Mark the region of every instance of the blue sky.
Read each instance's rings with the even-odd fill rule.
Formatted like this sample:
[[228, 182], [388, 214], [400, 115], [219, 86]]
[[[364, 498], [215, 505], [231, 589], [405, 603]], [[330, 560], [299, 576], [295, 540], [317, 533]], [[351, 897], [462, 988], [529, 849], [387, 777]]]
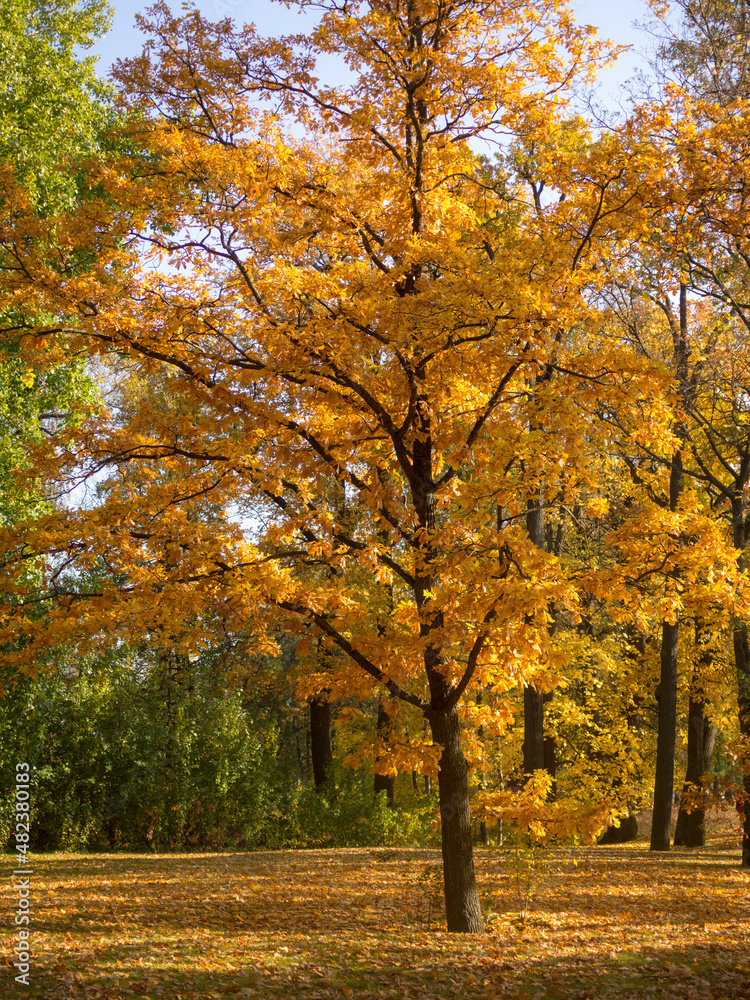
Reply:
[[[198, 6], [205, 15], [217, 19], [228, 16], [237, 21], [254, 22], [261, 33], [268, 35], [284, 34], [302, 31], [314, 19], [311, 14], [299, 14], [272, 0], [198, 0]], [[621, 44], [633, 44], [642, 49], [647, 47], [647, 38], [633, 28], [633, 21], [643, 19], [647, 11], [646, 0], [581, 0], [572, 4], [580, 21], [597, 27], [601, 35]], [[135, 15], [149, 4], [151, 0], [114, 0], [115, 14], [112, 31], [92, 50], [100, 57], [99, 69], [103, 74], [115, 59], [135, 55], [140, 51], [143, 36], [134, 28]], [[638, 62], [637, 55], [627, 53], [603, 79], [602, 86], [611, 101], [616, 99], [623, 83], [632, 73]], [[179, 10], [179, 0], [172, 0], [172, 9]]]

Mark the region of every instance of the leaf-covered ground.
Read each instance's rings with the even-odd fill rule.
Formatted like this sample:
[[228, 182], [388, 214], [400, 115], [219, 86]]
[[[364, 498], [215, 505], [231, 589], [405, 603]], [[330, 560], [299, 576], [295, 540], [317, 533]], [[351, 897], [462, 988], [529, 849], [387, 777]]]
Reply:
[[520, 920], [512, 853], [476, 851], [483, 903], [492, 905], [491, 932], [480, 936], [447, 935], [429, 907], [431, 865], [439, 860], [438, 852], [414, 849], [359, 849], [211, 855], [36, 855], [33, 900], [34, 964], [30, 989], [13, 982], [11, 857], [6, 856], [0, 947], [0, 996], [56, 1000], [136, 998], [191, 1000], [229, 996], [292, 1000], [403, 998], [577, 998], [750, 999], [750, 873], [740, 868], [737, 836], [712, 839], [707, 849], [650, 854], [645, 843], [554, 852], [544, 861], [526, 924]]

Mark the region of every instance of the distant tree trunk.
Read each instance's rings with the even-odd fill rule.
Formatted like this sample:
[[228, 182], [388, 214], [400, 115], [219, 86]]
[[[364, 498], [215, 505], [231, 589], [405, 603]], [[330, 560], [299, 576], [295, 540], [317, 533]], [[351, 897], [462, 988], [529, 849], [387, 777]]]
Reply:
[[[555, 801], [557, 792], [556, 773], [556, 759], [557, 749], [555, 736], [548, 731], [544, 731], [543, 740], [543, 766], [552, 779], [549, 797], [550, 801]], [[553, 699], [554, 693], [552, 691], [543, 693], [543, 705], [549, 704]]]
[[607, 845], [633, 842], [637, 839], [638, 829], [637, 818], [634, 811], [629, 806], [627, 815], [621, 816], [617, 827], [613, 826], [608, 827], [598, 841], [598, 845]]
[[313, 776], [316, 789], [321, 789], [327, 779], [333, 759], [333, 751], [331, 731], [331, 708], [327, 698], [318, 696], [309, 698], [310, 718], [310, 741]]
[[[523, 767], [525, 776], [536, 770], [543, 769], [545, 765], [544, 754], [543, 693], [528, 685], [524, 689], [524, 726]], [[543, 500], [538, 492], [536, 497], [528, 502], [526, 519], [529, 538], [538, 547], [543, 549], [545, 544]]]
[[374, 774], [374, 794], [377, 796], [382, 790], [386, 792], [387, 803], [389, 807], [394, 808], [395, 777], [386, 775]]
[[[741, 734], [750, 740], [750, 644], [748, 640], [748, 629], [744, 626], [734, 630], [733, 641], [738, 682], [738, 702], [740, 729]], [[750, 867], [750, 773], [745, 773], [743, 782], [744, 800], [743, 842], [742, 847], [742, 867]]]
[[524, 732], [523, 755], [523, 769], [525, 775], [530, 775], [533, 771], [545, 768], [544, 754], [543, 707], [543, 694], [530, 686], [525, 686], [524, 691]]
[[163, 794], [162, 798], [163, 820], [161, 824], [162, 835], [170, 845], [176, 846], [182, 842], [183, 834], [180, 806], [181, 798], [182, 763], [177, 733], [177, 727], [180, 704], [185, 696], [193, 691], [194, 686], [189, 655], [168, 649], [160, 655], [160, 707], [163, 711], [165, 738], [161, 745], [163, 768], [161, 783]]
[[705, 846], [705, 810], [694, 806], [690, 812], [686, 811], [684, 799], [691, 787], [700, 785], [702, 775], [709, 770], [716, 732], [716, 726], [711, 724], [705, 716], [706, 701], [699, 699], [694, 699], [691, 693], [689, 702], [686, 776], [674, 836], [674, 846], [698, 847]]
[[474, 868], [467, 763], [461, 746], [460, 721], [456, 707], [447, 711], [429, 710], [428, 714], [434, 742], [443, 746], [439, 767], [438, 781], [441, 822], [447, 928], [450, 933], [463, 932], [478, 933], [484, 930]]
[[[674, 623], [665, 620], [662, 625], [661, 665], [659, 691], [659, 727], [658, 731], [653, 813], [650, 849], [654, 851], [668, 851], [670, 847], [671, 813], [673, 796], [677, 693], [677, 657], [679, 634], [679, 618], [676, 610]], [[670, 309], [668, 314], [673, 338], [673, 354], [676, 373], [683, 402], [689, 406], [687, 316], [687, 288], [684, 282], [680, 284], [679, 319], [675, 323]], [[677, 447], [671, 458], [669, 489], [669, 509], [673, 512], [677, 510], [684, 483], [682, 449], [687, 445], [688, 435], [683, 422], [676, 425]]]
[[676, 728], [677, 657], [679, 623], [662, 622], [661, 666], [659, 692], [659, 707], [654, 798], [650, 851], [668, 851], [670, 847]]
[[[699, 847], [705, 845], [705, 811], [702, 797], [699, 809], [694, 806], [689, 813], [685, 807], [685, 796], [690, 792], [690, 786], [699, 786], [703, 774], [710, 770], [717, 727], [706, 718], [705, 681], [704, 672], [711, 664], [711, 657], [704, 645], [700, 660], [701, 668], [694, 669], [689, 691], [687, 749], [687, 769], [674, 836], [674, 846]], [[696, 647], [701, 648], [704, 630], [699, 620], [696, 624]]]
[[[332, 719], [329, 697], [330, 691], [324, 690], [309, 698], [310, 718], [310, 743], [313, 778], [316, 791], [322, 791], [330, 772], [333, 756]], [[334, 511], [336, 522], [343, 524], [347, 522], [348, 517], [345, 488], [334, 476], [330, 476], [327, 485], [329, 500]], [[326, 644], [323, 636], [319, 634], [317, 642], [317, 664], [322, 673], [334, 669], [336, 662], [336, 651]], [[327, 576], [332, 580], [342, 575], [340, 569], [327, 566]]]
[[[740, 734], [750, 740], [750, 645], [747, 626], [739, 622], [733, 633], [733, 645], [738, 686], [738, 704]], [[737, 491], [732, 500], [733, 545], [740, 551], [739, 566], [741, 570], [747, 569], [747, 554], [750, 531], [750, 522], [746, 516], [743, 502], [744, 490]], [[750, 773], [745, 773], [743, 782], [744, 800], [744, 811], [742, 857], [742, 867], [750, 867]]]
[[[395, 776], [391, 775], [384, 775], [376, 773], [374, 776], [374, 793], [376, 796], [382, 791], [386, 792], [388, 805], [393, 808], [394, 804]], [[377, 723], [377, 735], [387, 743], [390, 738], [390, 718], [384, 706], [382, 701], [378, 702]]]

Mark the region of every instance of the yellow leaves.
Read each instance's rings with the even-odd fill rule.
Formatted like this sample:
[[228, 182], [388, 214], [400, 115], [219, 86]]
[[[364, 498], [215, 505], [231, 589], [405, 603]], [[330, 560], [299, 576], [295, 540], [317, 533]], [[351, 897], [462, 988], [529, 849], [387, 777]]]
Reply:
[[670, 11], [670, 4], [665, 0], [648, 0], [648, 5], [655, 16], [661, 19], [666, 18]]
[[365, 713], [359, 708], [345, 705], [337, 709], [336, 714], [337, 723], [345, 724], [354, 721], [360, 721], [366, 719]]
[[370, 773], [390, 776], [402, 772], [409, 772], [413, 771], [436, 778], [439, 771], [439, 763], [443, 748], [425, 740], [398, 737], [386, 742], [378, 738], [374, 743], [364, 742], [358, 745], [343, 761], [345, 765], [358, 769], [364, 762], [375, 761], [370, 766]]
[[297, 684], [297, 694], [300, 700], [305, 701], [310, 697], [319, 695], [330, 690], [331, 682], [330, 674], [318, 671], [319, 672], [311, 672], [299, 678]]
[[385, 566], [381, 565], [377, 565], [374, 570], [373, 577], [374, 582], [391, 587], [394, 581], [394, 576], [392, 570]]
[[491, 792], [481, 791], [476, 794], [473, 812], [479, 819], [493, 826], [499, 818], [508, 822], [520, 831], [527, 833], [536, 841], [543, 844], [551, 840], [565, 840], [574, 836], [579, 837], [586, 843], [592, 843], [614, 814], [614, 804], [609, 801], [596, 800], [582, 804], [568, 802], [548, 801], [553, 779], [546, 771], [535, 771], [519, 794], [511, 791]]
[[492, 704], [483, 703], [479, 704], [472, 700], [464, 701], [459, 709], [459, 713], [468, 726], [476, 730], [482, 728], [485, 739], [490, 736], [503, 736], [508, 728], [513, 725], [516, 716], [508, 699], [495, 699]]
[[586, 513], [592, 517], [604, 517], [609, 511], [609, 502], [607, 498], [603, 496], [592, 497], [587, 500], [585, 505]]

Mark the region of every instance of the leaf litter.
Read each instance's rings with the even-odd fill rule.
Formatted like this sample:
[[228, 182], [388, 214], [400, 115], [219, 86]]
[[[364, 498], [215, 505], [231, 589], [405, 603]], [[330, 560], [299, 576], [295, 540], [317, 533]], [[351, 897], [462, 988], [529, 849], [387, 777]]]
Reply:
[[[391, 998], [486, 1000], [507, 997], [517, 1000], [598, 1000], [602, 998], [672, 1000], [750, 1000], [750, 873], [740, 868], [736, 837], [712, 840], [707, 848], [652, 855], [644, 843], [549, 851], [525, 921], [520, 916], [508, 851], [476, 849], [476, 867], [489, 930], [485, 935], [447, 935], [443, 917], [426, 891], [423, 873], [441, 860], [438, 851], [405, 848], [393, 850], [349, 849], [182, 855], [38, 855], [34, 867], [31, 932], [33, 937], [32, 995], [43, 1000], [192, 1000], [244, 996], [261, 1000], [385, 1000]], [[6, 891], [1, 905], [0, 992], [10, 1000], [31, 995], [27, 987], [13, 983], [13, 901]]]

